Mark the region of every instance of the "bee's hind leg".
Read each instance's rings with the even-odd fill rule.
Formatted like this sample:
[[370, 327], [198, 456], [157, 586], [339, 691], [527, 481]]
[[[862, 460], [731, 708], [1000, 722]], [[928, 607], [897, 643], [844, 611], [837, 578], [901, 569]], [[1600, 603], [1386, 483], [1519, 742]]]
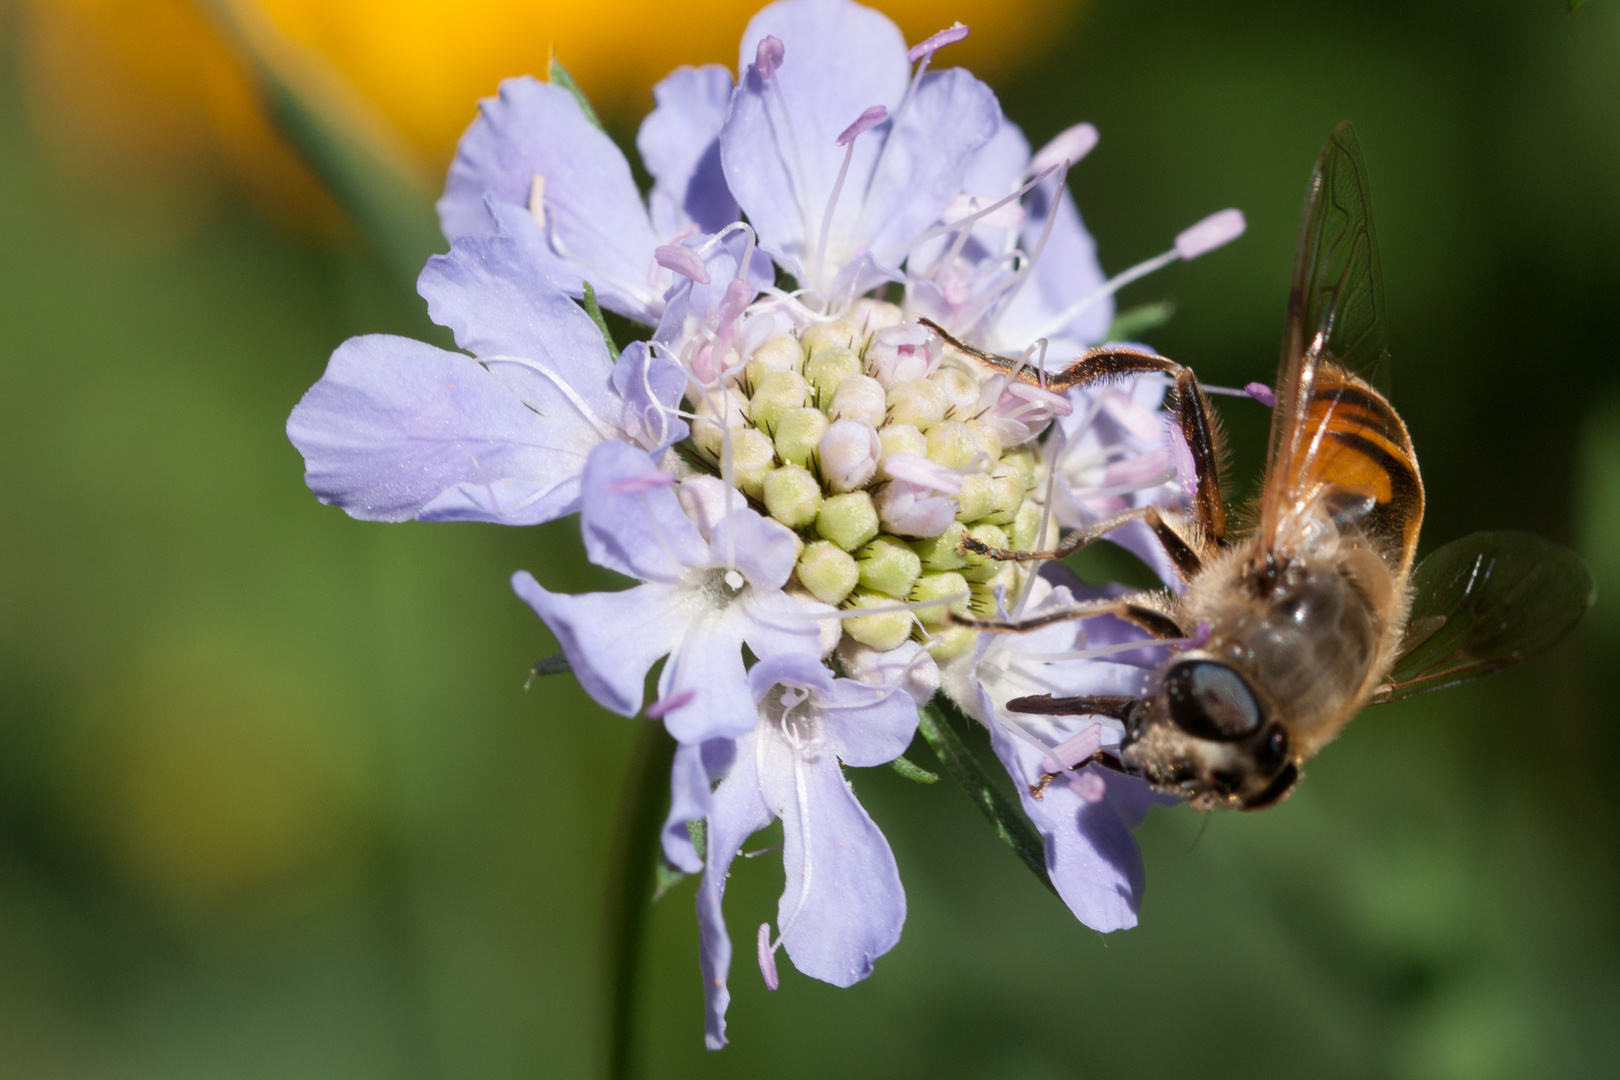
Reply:
[[1141, 520], [1152, 530], [1182, 578], [1188, 580], [1200, 571], [1205, 560], [1213, 551], [1200, 532], [1184, 532], [1173, 524], [1157, 506], [1146, 506], [1132, 509], [1072, 531], [1053, 549], [1046, 551], [1019, 551], [995, 548], [969, 537], [961, 541], [962, 550], [1000, 561], [1044, 561], [1061, 559], [1101, 539], [1108, 533], [1132, 521]]
[[[1188, 636], [1186, 631], [1171, 613], [1174, 600], [1163, 594], [1143, 592], [1126, 596], [1078, 602], [1066, 607], [1022, 618], [1001, 620], [961, 615], [946, 609], [946, 620], [951, 623], [990, 633], [1024, 633], [1059, 622], [1110, 615], [1135, 626], [1158, 639], [1178, 639]], [[1143, 641], [1144, 647], [1151, 647], [1155, 642]]]

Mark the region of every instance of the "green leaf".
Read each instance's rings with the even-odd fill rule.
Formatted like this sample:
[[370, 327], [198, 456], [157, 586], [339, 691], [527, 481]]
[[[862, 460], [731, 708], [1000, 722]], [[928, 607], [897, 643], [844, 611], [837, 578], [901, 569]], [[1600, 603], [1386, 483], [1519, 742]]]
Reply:
[[689, 875], [670, 864], [660, 854], [656, 862], [654, 876], [654, 887], [652, 899], [653, 903], [660, 901], [665, 894], [685, 879]]
[[1032, 873], [1049, 889], [1056, 893], [1045, 867], [1044, 842], [1034, 828], [992, 782], [989, 776], [969, 750], [952, 721], [953, 716], [963, 722], [967, 721], [954, 706], [937, 698], [919, 711], [919, 730], [946, 770], [968, 794], [994, 828], [998, 836], [1011, 847]]
[[935, 783], [939, 778], [937, 774], [921, 768], [903, 756], [894, 759], [890, 764], [891, 768], [904, 778], [917, 782], [927, 784]]
[[427, 258], [445, 247], [434, 207], [433, 180], [385, 119], [320, 58], [290, 41], [253, 5], [232, 0], [206, 0], [204, 6], [247, 64], [271, 119], [391, 267], [408, 281], [414, 282]]
[[572, 94], [578, 103], [585, 118], [600, 130], [604, 130], [600, 119], [583, 91], [563, 64], [553, 55], [549, 62], [548, 77], [551, 82], [562, 87]]
[[1175, 304], [1168, 300], [1140, 304], [1116, 314], [1107, 332], [1105, 340], [1130, 340], [1167, 323], [1174, 313]]
[[1568, 0], [1568, 10], [1570, 14], [1574, 14], [1578, 10], [1585, 4], [1586, 0]]
[[583, 282], [584, 293], [583, 306], [598, 327], [609, 351], [610, 357], [616, 360], [619, 355], [620, 351], [615, 342], [598, 302], [593, 288], [589, 282]]

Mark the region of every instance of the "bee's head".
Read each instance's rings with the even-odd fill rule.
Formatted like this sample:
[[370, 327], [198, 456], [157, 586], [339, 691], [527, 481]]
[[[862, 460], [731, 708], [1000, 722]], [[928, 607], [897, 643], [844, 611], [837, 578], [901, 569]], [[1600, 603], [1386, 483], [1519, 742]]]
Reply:
[[1285, 728], [1273, 717], [1248, 681], [1233, 667], [1196, 653], [1177, 658], [1165, 672], [1159, 692], [1143, 701], [1129, 721], [1119, 755], [1127, 768], [1146, 777], [1158, 790], [1186, 797], [1198, 809], [1209, 809], [1220, 805], [1257, 810], [1274, 804], [1290, 793], [1299, 776]]

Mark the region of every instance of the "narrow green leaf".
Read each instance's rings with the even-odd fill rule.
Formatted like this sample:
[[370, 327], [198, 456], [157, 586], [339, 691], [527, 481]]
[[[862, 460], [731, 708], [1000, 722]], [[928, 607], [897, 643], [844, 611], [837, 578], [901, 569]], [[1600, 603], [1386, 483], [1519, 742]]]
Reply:
[[962, 715], [949, 703], [939, 704], [937, 700], [919, 710], [919, 730], [946, 770], [968, 794], [1004, 842], [1008, 844], [1030, 870], [1049, 889], [1056, 893], [1045, 867], [1044, 844], [1041, 837], [1010, 801], [994, 786], [989, 776], [965, 744], [951, 721], [951, 714]]
[[1168, 300], [1141, 304], [1116, 314], [1106, 334], [1106, 341], [1130, 340], [1167, 323], [1174, 313], [1175, 304]]
[[430, 177], [395, 131], [335, 70], [285, 37], [255, 6], [235, 0], [201, 0], [202, 5], [246, 62], [271, 119], [392, 268], [408, 281], [414, 282], [427, 258], [446, 247], [436, 217]]
[[890, 764], [891, 768], [904, 778], [917, 782], [927, 784], [935, 783], [939, 778], [937, 774], [921, 768], [903, 756], [894, 759]]
[[668, 892], [685, 879], [689, 875], [670, 864], [659, 854], [656, 863], [654, 877], [654, 887], [652, 901], [656, 904]]
[[561, 86], [572, 94], [578, 103], [585, 118], [600, 130], [604, 128], [597, 114], [583, 91], [563, 64], [553, 55], [550, 59], [548, 73], [549, 80], [554, 84]]
[[610, 358], [616, 360], [620, 351], [615, 342], [598, 302], [592, 285], [588, 282], [583, 282], [584, 296], [583, 305], [585, 309], [599, 328], [610, 354]]
[[1585, 4], [1586, 0], [1568, 0], [1568, 10], [1570, 14], [1574, 14], [1578, 10]]

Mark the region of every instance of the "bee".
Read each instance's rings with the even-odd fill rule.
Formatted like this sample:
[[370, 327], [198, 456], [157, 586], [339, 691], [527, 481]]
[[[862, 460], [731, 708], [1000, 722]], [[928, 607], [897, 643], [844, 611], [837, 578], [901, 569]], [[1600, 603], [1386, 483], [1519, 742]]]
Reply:
[[[1387, 397], [1389, 362], [1384, 304], [1365, 166], [1353, 128], [1343, 122], [1332, 135], [1311, 174], [1298, 237], [1263, 485], [1255, 525], [1247, 536], [1230, 535], [1219, 481], [1220, 440], [1207, 397], [1189, 368], [1153, 353], [1109, 347], [1092, 349], [1044, 382], [1055, 391], [1147, 372], [1174, 379], [1175, 421], [1193, 460], [1196, 479], [1186, 514], [1142, 506], [1072, 532], [1052, 551], [1006, 551], [967, 541], [965, 547], [992, 558], [1024, 561], [1062, 558], [1134, 519], [1153, 530], [1185, 584], [1181, 593], [1143, 593], [1093, 601], [1023, 620], [955, 620], [990, 632], [1021, 632], [1062, 620], [1113, 615], [1160, 639], [1180, 642], [1157, 667], [1148, 697], [1024, 697], [1009, 702], [1011, 712], [1112, 717], [1126, 729], [1116, 755], [1099, 751], [1091, 761], [1146, 780], [1158, 791], [1186, 798], [1196, 809], [1270, 807], [1292, 793], [1305, 765], [1365, 706], [1459, 683], [1526, 659], [1567, 635], [1596, 598], [1589, 573], [1574, 553], [1527, 533], [1490, 531], [1455, 541], [1414, 562], [1424, 510], [1424, 488], [1409, 432]], [[1004, 370], [1015, 366], [946, 337], [954, 346]]]

